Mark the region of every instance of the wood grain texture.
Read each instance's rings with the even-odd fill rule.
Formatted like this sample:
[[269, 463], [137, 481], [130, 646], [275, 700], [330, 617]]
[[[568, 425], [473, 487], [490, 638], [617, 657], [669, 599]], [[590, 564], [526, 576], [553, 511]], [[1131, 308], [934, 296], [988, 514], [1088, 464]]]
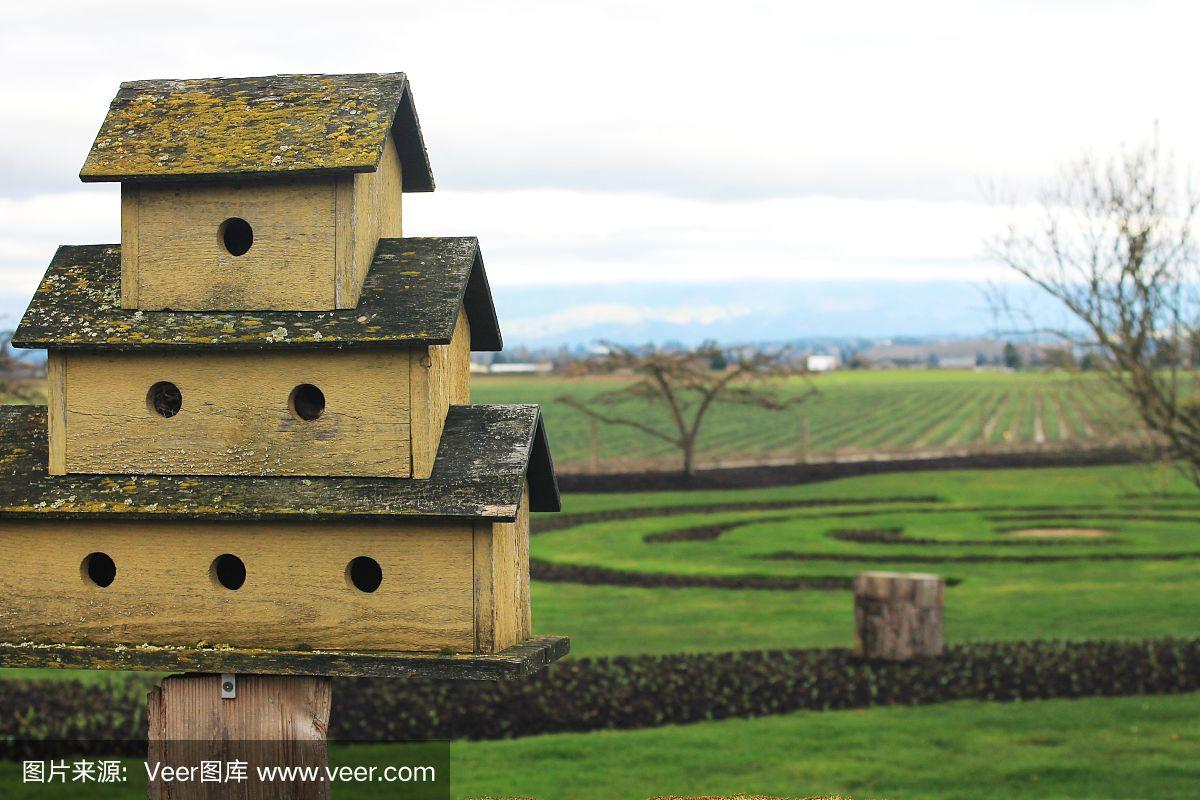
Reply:
[[[332, 178], [246, 183], [207, 183], [176, 186], [150, 185], [137, 187], [137, 226], [132, 255], [122, 260], [136, 262], [137, 308], [147, 312], [168, 309], [180, 311], [323, 311], [335, 308], [337, 257], [335, 242], [335, 185]], [[230, 218], [242, 218], [253, 228], [253, 243], [243, 255], [232, 255], [222, 243], [221, 225]]]
[[494, 648], [500, 650], [527, 639], [530, 634], [531, 613], [530, 608], [528, 550], [529, 524], [529, 513], [527, 493], [523, 493], [521, 504], [515, 522], [493, 523], [493, 535], [496, 541], [494, 563], [495, 603], [495, 635]]
[[861, 657], [900, 661], [941, 656], [943, 649], [942, 639], [944, 579], [931, 574], [872, 571], [861, 573], [854, 579], [855, 611], [855, 654]]
[[[104, 354], [72, 353], [66, 356], [66, 466], [67, 472], [173, 475], [260, 475], [402, 477], [410, 476], [410, 417], [406, 349], [348, 352], [333, 357], [313, 352], [274, 353]], [[289, 408], [289, 398], [295, 386], [313, 384], [325, 394], [325, 412], [315, 420], [299, 419]], [[147, 390], [162, 380], [177, 385], [184, 401], [177, 415], [165, 419], [148, 407]]]
[[569, 638], [558, 636], [538, 636], [497, 653], [467, 653], [459, 654], [367, 651], [326, 651], [204, 647], [114, 646], [69, 644], [45, 645], [26, 643], [0, 642], [0, 668], [25, 668], [174, 671], [347, 676], [443, 680], [521, 680], [568, 654], [570, 646]]
[[80, 173], [81, 180], [157, 182], [198, 178], [251, 178], [277, 176], [307, 176], [376, 171], [386, 135], [391, 134], [396, 140], [407, 183], [405, 191], [433, 191], [434, 184], [409, 84], [403, 73], [332, 75], [278, 75], [259, 77], [124, 82], [113, 100]]
[[473, 526], [473, 611], [475, 626], [475, 652], [487, 653], [495, 651], [495, 586], [493, 578], [494, 572], [494, 546], [493, 525], [477, 521]]
[[67, 473], [65, 424], [66, 418], [66, 390], [65, 383], [66, 377], [65, 354], [58, 352], [49, 352], [47, 356], [47, 389], [48, 471], [50, 475], [63, 475]]
[[359, 173], [339, 179], [337, 207], [338, 264], [337, 287], [337, 308], [356, 308], [380, 238], [398, 238], [402, 236], [401, 205], [402, 199], [401, 168], [391, 136], [386, 139], [378, 170], [371, 173]]
[[140, 195], [138, 187], [132, 184], [123, 184], [121, 188], [121, 240], [123, 244], [121, 250], [120, 307], [126, 309], [138, 309], [139, 291], [138, 258]]
[[[113, 645], [211, 646], [286, 649], [472, 652], [475, 648], [471, 522], [351, 523], [332, 524], [248, 523], [241, 524], [89, 522], [67, 525], [50, 521], [0, 521], [0, 546], [7, 565], [0, 575], [0, 640]], [[378, 561], [384, 578], [376, 591], [368, 593], [353, 587], [346, 574], [349, 562], [362, 555]], [[214, 559], [223, 554], [236, 555], [245, 564], [245, 584], [235, 591], [218, 584], [212, 572]], [[89, 553], [105, 552], [116, 565], [115, 581], [103, 588], [89, 580], [82, 566]]]
[[217, 782], [152, 780], [148, 786], [150, 800], [277, 800], [284, 797], [294, 800], [326, 800], [331, 796], [328, 780], [290, 783], [258, 781], [258, 767], [314, 767], [322, 771], [328, 762], [327, 733], [331, 711], [332, 687], [328, 677], [238, 675], [236, 699], [220, 698], [220, 675], [179, 675], [167, 677], [149, 692], [147, 711], [148, 763], [198, 767], [206, 759], [226, 763], [235, 759], [248, 763], [247, 781]]
[[48, 475], [47, 416], [45, 407], [7, 406], [0, 409], [0, 518], [66, 519], [253, 520], [362, 520], [425, 517], [511, 521], [515, 519], [527, 474], [529, 482], [529, 499], [531, 511], [557, 511], [561, 505], [541, 426], [539, 408], [531, 405], [451, 406], [432, 476], [427, 480], [348, 477], [315, 477], [311, 478], [222, 476]]
[[356, 309], [327, 312], [283, 311], [239, 312], [198, 312], [134, 311], [120, 308], [120, 247], [112, 245], [60, 246], [13, 337], [15, 347], [128, 351], [163, 350], [178, 351], [224, 349], [252, 350], [349, 348], [401, 344], [447, 344], [451, 341], [460, 308], [465, 308], [470, 324], [470, 346], [473, 351], [499, 350], [502, 344], [494, 307], [477, 241], [471, 237], [381, 239]]
[[469, 322], [461, 309], [450, 345], [435, 345], [410, 351], [410, 377], [413, 439], [412, 452], [412, 477], [427, 478], [431, 475], [449, 407], [453, 404], [463, 404], [469, 400], [470, 360]]
[[528, 542], [529, 532], [529, 511], [527, 492], [523, 494], [517, 518], [514, 522], [486, 524], [476, 522], [474, 539], [475, 609], [478, 650], [482, 652], [498, 652], [526, 640], [531, 636], [531, 620]]

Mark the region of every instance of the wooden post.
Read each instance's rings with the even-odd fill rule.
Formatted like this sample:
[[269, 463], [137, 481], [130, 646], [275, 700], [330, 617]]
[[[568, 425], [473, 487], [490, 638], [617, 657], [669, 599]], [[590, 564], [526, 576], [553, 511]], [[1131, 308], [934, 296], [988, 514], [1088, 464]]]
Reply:
[[[233, 677], [232, 698], [222, 697], [231, 693], [229, 686], [223, 687], [224, 676], [189, 674], [168, 677], [148, 694], [148, 766], [201, 767], [201, 760], [220, 763], [221, 780], [204, 782], [200, 773], [193, 780], [164, 780], [162, 774], [149, 782], [149, 800], [213, 800], [230, 798], [264, 800], [329, 800], [329, 781], [259, 782], [257, 766], [315, 767], [323, 771], [327, 764], [326, 736], [331, 704], [331, 681], [326, 677], [241, 675]], [[230, 779], [227, 764], [237, 761], [247, 762], [245, 781]]]
[[877, 571], [860, 573], [854, 580], [855, 610], [855, 652], [859, 657], [899, 661], [940, 656], [943, 650], [942, 633], [944, 580], [936, 575]]

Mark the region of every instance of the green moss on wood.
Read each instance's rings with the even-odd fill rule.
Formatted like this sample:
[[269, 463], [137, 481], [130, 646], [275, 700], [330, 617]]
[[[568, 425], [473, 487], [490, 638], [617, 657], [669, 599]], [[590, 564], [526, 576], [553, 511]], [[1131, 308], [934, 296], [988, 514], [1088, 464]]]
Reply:
[[57, 252], [13, 337], [14, 346], [53, 349], [132, 350], [323, 348], [449, 343], [461, 304], [470, 321], [472, 350], [499, 350], [502, 345], [490, 290], [475, 237], [381, 239], [357, 308], [331, 311], [221, 312], [138, 311], [120, 308], [120, 247], [116, 245], [61, 246]]
[[539, 407], [530, 405], [451, 406], [430, 479], [95, 475], [48, 475], [46, 410], [42, 407], [0, 406], [0, 518], [252, 520], [390, 520], [400, 518], [443, 518], [509, 521], [515, 519], [527, 475], [530, 483], [530, 508], [537, 511], [558, 510], [559, 498], [540, 423]]
[[138, 81], [121, 84], [79, 175], [84, 181], [251, 177], [258, 175], [303, 175], [375, 171], [388, 133], [395, 130], [407, 190], [432, 190], [433, 182], [404, 73], [345, 75], [281, 75], [261, 77]]
[[566, 655], [570, 648], [567, 637], [535, 637], [496, 654], [440, 654], [436, 653], [250, 649], [225, 646], [188, 647], [67, 644], [47, 644], [31, 642], [0, 642], [0, 668], [44, 668], [165, 671], [290, 675], [310, 675], [488, 680], [522, 679]]

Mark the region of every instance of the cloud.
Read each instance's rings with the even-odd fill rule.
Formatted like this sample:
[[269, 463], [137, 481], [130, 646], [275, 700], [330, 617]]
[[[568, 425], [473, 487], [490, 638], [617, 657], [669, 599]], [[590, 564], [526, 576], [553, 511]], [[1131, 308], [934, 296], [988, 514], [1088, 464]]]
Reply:
[[630, 328], [650, 323], [665, 322], [674, 325], [711, 325], [715, 323], [735, 320], [750, 315], [753, 311], [746, 306], [692, 305], [665, 308], [615, 303], [602, 303], [573, 306], [545, 315], [533, 317], [517, 317], [505, 322], [505, 334], [515, 340], [537, 340], [605, 326], [618, 326]]
[[[439, 184], [454, 190], [634, 191], [725, 202], [806, 196], [975, 200], [979, 183], [1002, 178], [1028, 183], [1086, 145], [1105, 147], [1148, 131], [1152, 119], [1194, 159], [1200, 151], [1200, 107], [1178, 101], [1190, 92], [1192, 36], [1200, 11], [1186, 4], [989, 2], [752, 2], [738, 7], [702, 0], [484, 3], [362, 0], [353, 15], [329, 14], [329, 3], [300, 0], [81, 3], [48, 0], [7, 9], [0, 38], [0, 87], [9, 124], [0, 127], [0, 170], [11, 198], [68, 190], [119, 81], [133, 78], [263, 74], [275, 72], [407, 70], [412, 80]], [[1112, 41], [1122, 42], [1122, 59], [1111, 58]], [[133, 34], [138, 46], [112, 48]]]
[[[750, 282], [765, 280], [924, 280], [934, 278], [968, 280], [1003, 277], [998, 267], [981, 260], [982, 241], [1000, 224], [993, 210], [983, 204], [886, 199], [868, 200], [827, 197], [789, 198], [732, 204], [651, 194], [531, 190], [506, 192], [440, 192], [405, 196], [405, 228], [407, 236], [478, 235], [491, 281], [496, 285]], [[59, 243], [109, 243], [119, 240], [119, 195], [113, 186], [91, 184], [75, 192], [16, 200], [0, 198], [0, 293], [11, 308], [30, 296]]]
[[405, 226], [411, 235], [479, 235], [492, 280], [500, 285], [698, 283], [777, 281], [981, 279], [1004, 276], [979, 256], [997, 217], [983, 201], [980, 186], [996, 182], [1027, 188], [1088, 146], [1102, 151], [1147, 133], [1155, 119], [1183, 163], [1200, 163], [1200, 105], [1188, 102], [1199, 5], [1142, 2], [1060, 3], [1014, 0], [815, 3], [755, 0], [735, 6], [704, 0], [560, 2], [545, 1], [427, 3], [420, 0], [362, 0], [352, 14], [330, 14], [327, 0], [79, 3], [43, 0], [7, 7], [0, 44], [0, 304], [23, 305], [58, 243], [116, 240], [119, 210], [115, 186], [80, 186], [76, 175], [119, 81], [138, 78], [405, 70], [411, 79], [440, 191], [405, 197]]

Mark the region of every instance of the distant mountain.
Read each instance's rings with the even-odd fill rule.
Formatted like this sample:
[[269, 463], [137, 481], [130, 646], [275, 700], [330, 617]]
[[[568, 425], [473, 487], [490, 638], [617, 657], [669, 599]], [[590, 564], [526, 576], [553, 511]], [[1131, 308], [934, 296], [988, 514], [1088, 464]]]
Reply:
[[[819, 337], [846, 338], [973, 336], [1011, 329], [1014, 321], [994, 313], [983, 286], [965, 282], [941, 281], [916, 282], [850, 281], [713, 283], [685, 285], [656, 283], [546, 286], [497, 286], [493, 289], [505, 343], [535, 347], [587, 344], [599, 339], [630, 343], [678, 341], [689, 345], [707, 339], [729, 342], [781, 341]], [[1051, 307], [1025, 286], [1014, 286], [1009, 293], [1015, 305], [1031, 308], [1044, 325]]]
[[[952, 337], [985, 335], [1013, 328], [1012, 321], [995, 316], [982, 286], [966, 282], [941, 281], [918, 282], [848, 281], [710, 283], [685, 284], [661, 283], [554, 285], [501, 285], [492, 287], [505, 343], [533, 348], [584, 345], [603, 339], [625, 343], [676, 342], [691, 344], [710, 338], [724, 343], [778, 341], [819, 338]], [[0, 329], [14, 328], [29, 298], [0, 290]], [[1038, 297], [1028, 287], [1018, 286], [1012, 291], [1017, 305], [1028, 305]], [[1032, 302], [1041, 321], [1047, 323], [1048, 302]]]

